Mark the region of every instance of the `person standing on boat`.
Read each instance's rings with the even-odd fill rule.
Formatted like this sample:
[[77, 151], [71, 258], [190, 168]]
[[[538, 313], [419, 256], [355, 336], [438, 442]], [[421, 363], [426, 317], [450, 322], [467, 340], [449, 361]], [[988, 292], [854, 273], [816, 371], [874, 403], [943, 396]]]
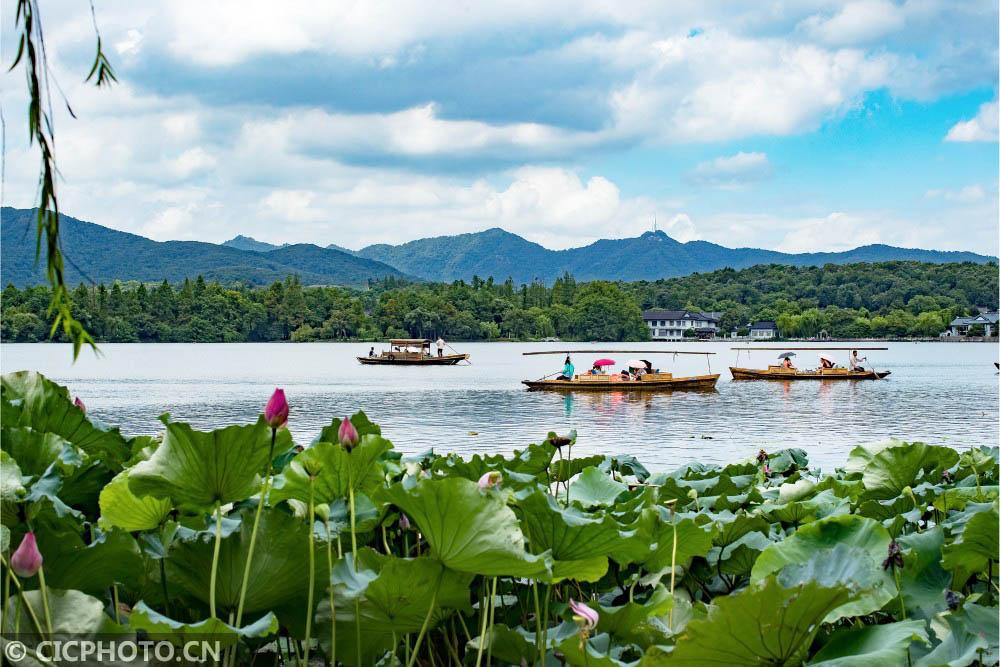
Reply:
[[861, 357], [859, 358], [857, 350], [852, 350], [849, 356], [849, 367], [851, 371], [865, 372], [865, 368], [859, 364], [864, 361], [868, 361], [866, 357]]
[[443, 357], [444, 353], [445, 342], [440, 335], [436, 342], [437, 354], [438, 357]]
[[562, 372], [562, 375], [556, 379], [561, 380], [573, 380], [575, 373], [575, 368], [571, 361], [571, 357], [567, 354]]

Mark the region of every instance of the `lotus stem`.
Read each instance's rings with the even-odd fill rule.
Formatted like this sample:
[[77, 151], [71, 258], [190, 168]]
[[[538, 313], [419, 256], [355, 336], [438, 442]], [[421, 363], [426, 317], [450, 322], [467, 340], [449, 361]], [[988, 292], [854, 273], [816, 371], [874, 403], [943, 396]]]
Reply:
[[336, 667], [336, 614], [334, 592], [331, 575], [332, 575], [332, 540], [328, 512], [325, 520], [326, 534], [326, 552], [328, 564], [328, 582], [329, 586], [328, 590], [331, 613], [331, 654], [330, 659], [331, 667]]
[[353, 481], [351, 479], [349, 489], [349, 509], [352, 551], [355, 556], [353, 560], [354, 568], [356, 573], [358, 568], [357, 559], [356, 521], [355, 506], [355, 498], [353, 486]]
[[537, 653], [536, 658], [536, 663], [540, 660], [543, 655], [541, 642], [542, 632], [542, 620], [539, 600], [537, 580], [533, 580], [532, 584], [536, 625], [536, 649]]
[[54, 639], [54, 636], [48, 598], [48, 591], [45, 580], [44, 571], [44, 566], [40, 566], [38, 570], [39, 583], [40, 587], [43, 607], [47, 631], [50, 639]]
[[170, 616], [170, 610], [169, 597], [165, 565], [165, 558], [159, 558], [159, 566], [161, 581], [161, 585], [164, 598], [164, 607], [168, 616]]
[[[7, 586], [9, 595], [9, 584], [12, 579], [17, 588], [19, 597], [19, 602], [24, 604], [39, 636], [42, 637], [44, 633], [42, 626], [34, 610], [28, 602], [24, 594], [23, 587], [17, 577], [11, 577], [11, 569], [9, 564], [4, 556], [0, 556], [0, 560], [6, 569], [8, 576]], [[19, 629], [20, 614], [15, 612], [15, 634]], [[4, 610], [7, 610], [5, 604]]]
[[[436, 599], [440, 585], [440, 577], [439, 575], [438, 583], [435, 587], [429, 607], [421, 628], [419, 632], [408, 662], [406, 667], [412, 667], [416, 661], [421, 643], [426, 633], [436, 605]], [[360, 619], [356, 618], [356, 626], [360, 628]], [[360, 656], [360, 643], [359, 645], [359, 658]]]
[[277, 428], [271, 428], [271, 441], [268, 458], [267, 471], [261, 493], [252, 527], [246, 562], [245, 564], [235, 622], [236, 627], [240, 627], [244, 609], [246, 594], [252, 562], [255, 551], [255, 544], [260, 520], [269, 490], [273, 469], [273, 453], [275, 445]]
[[119, 615], [119, 601], [117, 585], [116, 583], [112, 583], [112, 598], [114, 610], [113, 611], [113, 617], [116, 624], [120, 624]]
[[671, 598], [671, 605], [668, 622], [673, 633], [673, 618], [674, 598], [676, 571], [676, 562], [678, 539], [676, 525], [676, 499], [670, 504], [671, 510], [672, 542], [671, 565], [670, 592]]
[[221, 503], [217, 502], [215, 511], [216, 519], [214, 548], [210, 576], [210, 591], [209, 595], [210, 599], [210, 616], [213, 618], [218, 618], [216, 612], [216, 587], [218, 563], [221, 545]]
[[489, 622], [490, 642], [487, 651], [487, 665], [492, 665], [492, 632], [495, 620], [495, 603], [497, 582], [497, 578], [494, 576], [493, 581], [489, 609]]
[[314, 475], [309, 475], [309, 516], [308, 529], [309, 569], [306, 617], [306, 621], [303, 664], [308, 666], [311, 637], [315, 580], [314, 518], [315, 514], [314, 491]]

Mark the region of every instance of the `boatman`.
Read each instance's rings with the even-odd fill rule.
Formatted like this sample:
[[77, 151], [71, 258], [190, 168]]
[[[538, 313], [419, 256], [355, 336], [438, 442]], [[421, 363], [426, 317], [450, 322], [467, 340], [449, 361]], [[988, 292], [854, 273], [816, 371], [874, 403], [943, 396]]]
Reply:
[[857, 350], [852, 350], [849, 356], [849, 367], [851, 371], [856, 371], [861, 372], [866, 371], [864, 367], [859, 364], [863, 361], [867, 361], [866, 357], [859, 358]]
[[444, 353], [445, 342], [440, 335], [436, 342], [437, 354], [438, 357], [443, 357]]

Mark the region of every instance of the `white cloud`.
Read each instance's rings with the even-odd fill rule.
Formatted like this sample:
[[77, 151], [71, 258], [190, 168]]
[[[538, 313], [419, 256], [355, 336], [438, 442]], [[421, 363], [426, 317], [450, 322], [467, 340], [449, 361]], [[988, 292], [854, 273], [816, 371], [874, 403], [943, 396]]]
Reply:
[[824, 217], [799, 220], [793, 230], [788, 232], [776, 249], [786, 252], [799, 253], [803, 252], [840, 251], [883, 242], [879, 229], [872, 228], [866, 220], [841, 212], [834, 212]]
[[942, 199], [950, 202], [954, 202], [966, 204], [980, 202], [986, 198], [986, 192], [982, 186], [977, 184], [964, 187], [956, 191], [944, 189], [934, 189], [927, 191], [925, 197], [929, 199]]
[[957, 142], [992, 142], [998, 140], [998, 104], [995, 100], [981, 105], [977, 114], [974, 118], [959, 122], [950, 128], [944, 141]]
[[869, 42], [903, 28], [905, 8], [887, 0], [858, 0], [843, 4], [833, 15], [816, 14], [800, 22], [799, 28], [812, 37], [828, 44], [837, 45], [850, 45]]
[[689, 180], [700, 185], [728, 188], [738, 187], [768, 178], [771, 173], [771, 166], [766, 154], [761, 152], [745, 152], [741, 151], [731, 156], [712, 159], [698, 164], [689, 175]]

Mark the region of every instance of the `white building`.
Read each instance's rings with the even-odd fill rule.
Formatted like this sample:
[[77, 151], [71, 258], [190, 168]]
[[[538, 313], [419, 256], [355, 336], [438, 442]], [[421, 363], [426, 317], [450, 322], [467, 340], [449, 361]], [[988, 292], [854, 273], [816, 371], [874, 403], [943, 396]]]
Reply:
[[767, 340], [777, 338], [779, 334], [775, 321], [759, 321], [751, 324], [750, 329], [750, 336], [751, 340]]
[[649, 329], [651, 338], [655, 340], [679, 340], [684, 338], [686, 331], [692, 331], [695, 336], [701, 338], [713, 338], [718, 332], [722, 313], [675, 310], [652, 309], [643, 312], [642, 317]]
[[957, 317], [950, 323], [947, 332], [943, 335], [954, 336], [963, 336], [968, 335], [969, 329], [974, 326], [979, 325], [983, 327], [984, 335], [987, 337], [997, 335], [998, 325], [998, 319], [1000, 319], [1000, 313], [996, 312], [985, 312], [975, 316], [963, 317]]

